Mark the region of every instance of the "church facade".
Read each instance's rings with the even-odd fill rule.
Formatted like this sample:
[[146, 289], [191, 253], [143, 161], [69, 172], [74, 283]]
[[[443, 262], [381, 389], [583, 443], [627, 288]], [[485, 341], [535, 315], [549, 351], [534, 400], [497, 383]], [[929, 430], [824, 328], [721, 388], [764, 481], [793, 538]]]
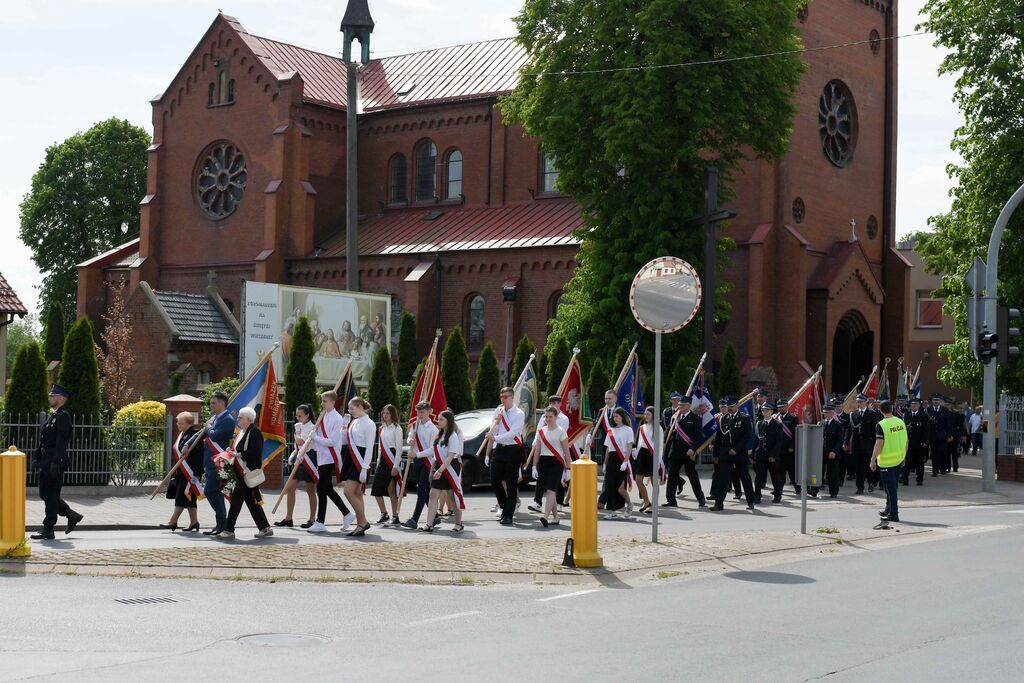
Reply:
[[[153, 137], [139, 239], [79, 266], [78, 310], [98, 322], [110, 296], [106, 281], [126, 281], [134, 324], [155, 336], [181, 334], [178, 325], [159, 306], [191, 302], [207, 314], [223, 313], [219, 339], [210, 342], [210, 359], [202, 358], [203, 339], [188, 339], [188, 368], [180, 352], [139, 358], [140, 392], [161, 395], [160, 377], [191, 372], [181, 389], [237, 372], [224, 341], [236, 325], [243, 280], [343, 289], [346, 281], [345, 206], [346, 68], [339, 58], [250, 34], [236, 19], [219, 14], [153, 107]], [[526, 52], [512, 40], [502, 39], [374, 60], [361, 68], [359, 88], [359, 289], [391, 296], [394, 320], [403, 309], [416, 315], [420, 351], [427, 351], [435, 331], [463, 325], [473, 359], [488, 339], [502, 356], [506, 337], [527, 334], [540, 347], [576, 261], [579, 209], [556, 189], [557, 163], [517, 126], [504, 123], [496, 100], [513, 89]], [[717, 328], [716, 362], [726, 341], [735, 345], [747, 384], [790, 390], [820, 365], [830, 388], [844, 391], [883, 357], [903, 355], [908, 262], [894, 250], [896, 42], [895, 3], [882, 0], [819, 0], [795, 18], [808, 48], [861, 41], [847, 48], [808, 53], [789, 154], [774, 163], [750, 162], [737, 181], [735, 206], [740, 212], [724, 231], [737, 242], [723, 277], [732, 283], [730, 320]], [[183, 298], [183, 294], [203, 295], [209, 302]]]

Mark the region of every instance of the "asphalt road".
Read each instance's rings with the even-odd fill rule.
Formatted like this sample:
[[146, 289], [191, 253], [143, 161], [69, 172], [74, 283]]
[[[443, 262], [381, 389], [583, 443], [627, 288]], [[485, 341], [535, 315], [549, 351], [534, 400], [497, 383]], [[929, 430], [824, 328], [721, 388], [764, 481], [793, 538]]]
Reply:
[[[605, 680], [621, 676], [631, 680], [837, 680], [906, 681], [1021, 680], [1024, 589], [1018, 570], [1024, 561], [1024, 507], [992, 506], [960, 510], [949, 508], [921, 511], [919, 524], [985, 530], [955, 538], [833, 556], [690, 580], [674, 579], [637, 589], [615, 583], [600, 589], [370, 584], [275, 583], [0, 575], [0, 681], [50, 676], [65, 680], [178, 680], [192, 676], [268, 680], [315, 676], [319, 679], [438, 680], [472, 676], [494, 681]], [[268, 646], [243, 637], [258, 634], [293, 634]], [[177, 602], [121, 604], [116, 599], [171, 598]]]

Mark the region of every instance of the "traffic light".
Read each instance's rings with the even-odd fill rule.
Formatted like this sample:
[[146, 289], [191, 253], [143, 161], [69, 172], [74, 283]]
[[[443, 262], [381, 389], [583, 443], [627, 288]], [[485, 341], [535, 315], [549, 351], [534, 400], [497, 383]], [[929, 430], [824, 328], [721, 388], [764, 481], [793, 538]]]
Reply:
[[1015, 340], [1021, 336], [1019, 325], [1021, 317], [1021, 310], [1004, 306], [998, 306], [997, 313], [997, 339], [1001, 339], [1002, 343], [997, 344], [996, 355], [997, 363], [1004, 363], [1019, 356], [1019, 350]]
[[977, 359], [983, 364], [987, 365], [991, 360], [995, 359], [999, 352], [998, 335], [990, 331], [986, 327], [977, 333]]

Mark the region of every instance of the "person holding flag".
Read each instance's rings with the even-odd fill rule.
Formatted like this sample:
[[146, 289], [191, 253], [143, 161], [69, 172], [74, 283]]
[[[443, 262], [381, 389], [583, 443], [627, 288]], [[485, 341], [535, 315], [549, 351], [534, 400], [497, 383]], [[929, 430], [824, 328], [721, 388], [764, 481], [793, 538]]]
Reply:
[[760, 405], [761, 417], [755, 424], [757, 443], [755, 450], [755, 466], [754, 495], [755, 504], [761, 503], [762, 491], [770, 477], [772, 484], [773, 503], [781, 502], [784, 486], [784, 478], [781, 451], [783, 445], [782, 422], [774, 417], [775, 405], [765, 402]]
[[[417, 483], [417, 498], [413, 514], [409, 519], [402, 523], [402, 527], [413, 530], [417, 529], [420, 516], [429, 502], [430, 490], [431, 461], [425, 453], [429, 453], [429, 448], [436, 440], [438, 433], [438, 428], [431, 419], [432, 405], [429, 401], [421, 401], [414, 406], [416, 419], [411, 427], [408, 439], [410, 447], [410, 459], [415, 461], [416, 472], [413, 476]], [[432, 526], [437, 526], [438, 520], [434, 519]], [[405, 477], [406, 484], [402, 488], [408, 484], [409, 477]], [[407, 462], [406, 472], [410, 468]]]
[[490, 468], [491, 482], [501, 515], [500, 524], [507, 526], [512, 525], [518, 499], [517, 489], [520, 467], [526, 457], [523, 445], [523, 431], [526, 421], [525, 413], [515, 404], [515, 392], [512, 387], [503, 387], [500, 392], [501, 405], [496, 408], [492, 425], [487, 433], [486, 442], [494, 449], [485, 464]]
[[[700, 508], [706, 508], [706, 500], [696, 468], [697, 457], [703, 438], [702, 417], [691, 409], [692, 396], [680, 401], [676, 414], [669, 425], [667, 452], [668, 472], [665, 507], [677, 507], [677, 492], [682, 489], [682, 479], [679, 471], [684, 470]], [[700, 410], [706, 410], [706, 406], [702, 404]]]
[[204, 430], [204, 469], [205, 475], [204, 494], [215, 514], [215, 526], [203, 534], [211, 536], [219, 535], [224, 530], [227, 517], [227, 510], [215, 462], [215, 457], [226, 451], [230, 444], [236, 428], [236, 420], [227, 409], [229, 398], [225, 392], [218, 390], [213, 392], [209, 400], [209, 406], [211, 417]]
[[224, 454], [231, 459], [237, 475], [223, 532], [214, 536], [221, 540], [229, 540], [235, 538], [235, 525], [243, 504], [247, 507], [258, 529], [255, 538], [260, 539], [273, 536], [273, 530], [262, 507], [263, 501], [258, 485], [250, 487], [245, 477], [250, 471], [262, 469], [264, 440], [262, 432], [256, 424], [257, 411], [249, 406], [243, 406], [238, 413], [239, 432], [231, 448]]
[[[608, 459], [609, 453], [605, 446], [607, 442], [607, 434], [613, 429], [612, 413], [616, 406], [617, 393], [609, 388], [604, 395], [605, 405], [601, 408], [590, 432], [587, 436], [585, 442], [585, 449], [590, 449], [593, 444], [595, 462], [603, 463]], [[616, 494], [608, 488], [607, 478], [603, 483], [598, 502], [598, 508], [603, 510], [607, 507], [609, 495], [614, 498]]]
[[430, 495], [427, 518], [433, 522], [420, 527], [420, 531], [431, 532], [437, 527], [439, 518], [437, 512], [442, 496], [446, 497], [454, 495], [455, 500], [449, 502], [454, 512], [455, 522], [452, 533], [463, 533], [462, 512], [465, 508], [461, 478], [461, 462], [464, 441], [463, 436], [456, 423], [454, 415], [451, 411], [446, 409], [438, 417], [437, 434], [432, 444], [427, 450], [416, 453], [416, 457], [430, 462]]
[[343, 514], [342, 530], [347, 529], [356, 518], [350, 511], [334, 487], [334, 477], [340, 475], [342, 463], [342, 449], [344, 441], [344, 419], [336, 409], [337, 394], [332, 389], [321, 393], [321, 407], [322, 413], [319, 426], [311, 437], [312, 441], [311, 448], [315, 450], [317, 458], [318, 480], [317, 490], [318, 500], [316, 522], [306, 530], [311, 533], [323, 533], [327, 531], [326, 525], [327, 501], [330, 500]]
[[784, 486], [787, 474], [789, 481], [793, 486], [797, 495], [801, 493], [801, 487], [797, 479], [796, 467], [795, 440], [798, 421], [796, 416], [789, 411], [789, 401], [781, 398], [777, 403], [777, 412], [774, 418], [780, 426], [780, 441], [781, 467], [785, 470], [782, 477]]
[[538, 492], [544, 495], [544, 504], [542, 511], [541, 524], [546, 528], [549, 524], [558, 525], [559, 521], [556, 497], [557, 490], [561, 488], [565, 473], [570, 466], [569, 445], [567, 433], [559, 423], [560, 413], [556, 407], [550, 405], [545, 409], [544, 423], [537, 431], [531, 454], [532, 464], [532, 473]]
[[[370, 494], [376, 499], [380, 512], [379, 524], [385, 525], [392, 524], [397, 526], [401, 523], [398, 514], [398, 497], [401, 486], [401, 467], [403, 434], [397, 409], [393, 404], [386, 404], [381, 412], [381, 423], [378, 429], [377, 438], [378, 459]], [[392, 514], [389, 516], [384, 503], [384, 496], [390, 497]]]
[[300, 483], [305, 487], [309, 498], [309, 520], [301, 525], [301, 529], [307, 529], [315, 523], [317, 506], [316, 485], [318, 478], [318, 472], [315, 460], [316, 453], [310, 449], [306, 450], [301, 461], [298, 460], [298, 455], [304, 444], [311, 436], [316, 427], [313, 421], [312, 408], [305, 403], [296, 407], [295, 415], [294, 434], [295, 449], [289, 459], [291, 466], [297, 468], [296, 473], [286, 484], [283, 492], [286, 496], [286, 516], [273, 524], [278, 527], [294, 527], [293, 518], [295, 502], [295, 492]]
[[[612, 426], [605, 436], [606, 457], [605, 464], [605, 481], [608, 497], [605, 509], [610, 512], [604, 519], [628, 519], [634, 509], [628, 493], [632, 478], [631, 465], [631, 456], [634, 444], [634, 433], [630, 423], [630, 417], [625, 409], [617, 405], [612, 412]], [[621, 516], [617, 510], [623, 510]]]
[[[175, 474], [174, 488], [168, 487], [167, 497], [175, 500], [174, 511], [168, 523], [159, 525], [161, 529], [176, 530], [178, 521], [182, 512], [187, 509], [191, 523], [184, 531], [194, 532], [200, 529], [197, 513], [197, 502], [202, 493], [202, 488], [196, 474], [202, 465], [202, 453], [197, 449], [192, 449], [184, 462]], [[181, 460], [194, 438], [198, 433], [192, 413], [186, 411], [178, 414], [175, 420], [179, 433], [172, 444], [172, 452], [176, 461]]]

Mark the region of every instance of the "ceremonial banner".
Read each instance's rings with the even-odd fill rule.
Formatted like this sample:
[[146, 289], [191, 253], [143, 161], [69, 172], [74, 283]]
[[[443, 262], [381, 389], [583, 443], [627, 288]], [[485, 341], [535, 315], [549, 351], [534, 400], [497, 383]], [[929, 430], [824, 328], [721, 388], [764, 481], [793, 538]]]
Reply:
[[908, 382], [907, 380], [908, 370], [903, 367], [903, 360], [902, 357], [898, 359], [897, 378], [897, 385], [896, 396], [900, 397], [908, 393]]
[[569, 421], [568, 438], [569, 443], [573, 444], [587, 433], [593, 424], [581, 369], [575, 353], [574, 354], [559, 386], [557, 394], [562, 397], [562, 411], [567, 417]]
[[638, 377], [637, 355], [632, 350], [627, 359], [619, 376], [619, 381], [615, 388], [617, 406], [622, 407], [630, 417], [631, 427], [636, 431], [638, 419], [642, 417], [645, 409]]
[[424, 367], [412, 395], [409, 419], [409, 425], [416, 421], [416, 404], [425, 401], [431, 403], [431, 419], [436, 422], [437, 415], [448, 407], [447, 401], [441, 379], [440, 368], [437, 357], [437, 340], [436, 337], [432, 348], [426, 359]]
[[910, 389], [911, 397], [921, 398], [921, 380], [920, 376], [921, 362], [919, 362], [918, 368], [914, 374], [912, 382], [910, 384]]
[[886, 358], [880, 374], [880, 378], [878, 382], [877, 397], [878, 401], [885, 400], [890, 400], [889, 378], [888, 371], [889, 358]]
[[697, 450], [705, 448], [714, 440], [719, 428], [719, 423], [715, 417], [713, 400], [710, 392], [706, 387], [704, 370], [701, 364], [691, 385], [691, 408], [694, 412], [699, 405], [705, 405], [708, 409], [702, 419], [702, 442]]
[[879, 366], [875, 365], [865, 385], [863, 392], [870, 400], [878, 397], [879, 380], [878, 367]]
[[756, 403], [757, 389], [756, 389], [740, 399], [738, 407], [739, 412], [744, 413], [751, 420], [751, 429], [747, 444], [748, 453], [753, 451], [756, 443], [756, 430], [753, 428], [756, 423]]
[[822, 412], [822, 394], [820, 372], [820, 367], [790, 399], [788, 411], [796, 416], [799, 424], [816, 424], [821, 420]]
[[264, 437], [262, 466], [264, 467], [286, 448], [284, 417], [282, 407], [278, 400], [278, 386], [271, 355], [265, 355], [259, 365], [233, 395], [227, 406], [227, 410], [237, 419], [239, 410], [244, 407], [252, 407], [256, 412], [256, 425]]
[[533, 358], [532, 355], [513, 388], [514, 396], [514, 403], [524, 412], [525, 420], [522, 434], [523, 444], [527, 443], [536, 430], [537, 424], [536, 413], [538, 394], [537, 379], [532, 366]]

